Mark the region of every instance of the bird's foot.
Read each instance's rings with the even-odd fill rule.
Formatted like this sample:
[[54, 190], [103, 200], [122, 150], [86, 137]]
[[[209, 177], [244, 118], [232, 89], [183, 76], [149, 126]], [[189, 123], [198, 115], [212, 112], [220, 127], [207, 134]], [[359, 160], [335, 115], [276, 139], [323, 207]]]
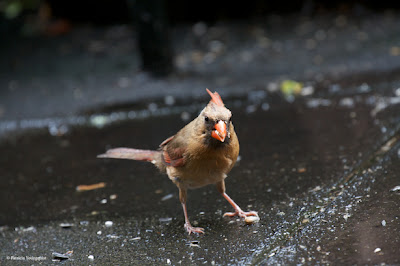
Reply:
[[189, 234], [190, 235], [192, 233], [204, 234], [204, 229], [199, 227], [192, 227], [190, 223], [185, 223], [184, 228], [185, 226], [185, 228]]
[[224, 216], [235, 217], [233, 216], [238, 216], [242, 218], [245, 218], [249, 216], [254, 216], [258, 217], [258, 213], [254, 211], [245, 212], [240, 209], [238, 209], [234, 212], [228, 212], [224, 214]]

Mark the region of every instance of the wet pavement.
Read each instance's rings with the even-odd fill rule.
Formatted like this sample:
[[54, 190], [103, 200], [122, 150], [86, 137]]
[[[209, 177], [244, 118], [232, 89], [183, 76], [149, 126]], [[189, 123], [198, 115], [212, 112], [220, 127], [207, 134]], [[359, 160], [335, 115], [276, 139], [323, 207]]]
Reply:
[[[314, 49], [300, 49], [284, 55], [275, 49], [291, 49], [293, 42], [286, 36], [296, 36], [307, 44], [307, 37], [275, 29], [268, 33], [271, 65], [257, 55], [257, 49], [243, 48], [253, 43], [250, 37], [238, 45], [241, 27], [223, 26], [230, 32], [226, 54], [220, 56], [214, 46], [215, 61], [209, 62], [187, 63], [184, 53], [177, 56], [177, 63], [183, 74], [164, 80], [155, 80], [139, 71], [110, 92], [105, 88], [134, 69], [119, 74], [116, 68], [106, 78], [101, 70], [83, 74], [84, 83], [71, 73], [71, 82], [80, 86], [65, 87], [56, 92], [47, 89], [56, 84], [63, 86], [60, 67], [50, 79], [43, 76], [47, 71], [38, 68], [31, 78], [11, 83], [30, 66], [22, 64], [20, 74], [12, 73], [2, 76], [3, 85], [14, 89], [3, 90], [1, 123], [0, 160], [0, 260], [2, 265], [28, 263], [53, 264], [53, 252], [64, 254], [71, 251], [63, 262], [75, 264], [212, 264], [381, 264], [400, 265], [400, 177], [400, 90], [399, 60], [394, 48], [400, 39], [397, 27], [400, 16], [394, 14], [373, 16], [354, 23], [335, 17], [333, 31], [339, 40], [348, 40], [349, 52], [344, 52], [328, 41]], [[189, 192], [188, 210], [192, 223], [205, 228], [205, 235], [188, 235], [183, 228], [184, 220], [176, 188], [166, 176], [158, 173], [153, 165], [140, 162], [97, 159], [96, 155], [102, 153], [108, 148], [120, 146], [152, 149], [195, 117], [208, 100], [204, 87], [221, 90], [226, 105], [233, 113], [235, 128], [241, 144], [240, 160], [226, 179], [227, 193], [245, 210], [258, 210], [261, 221], [253, 225], [246, 225], [243, 220], [221, 216], [232, 209], [212, 185]], [[281, 81], [288, 78], [300, 80], [306, 85], [299, 95], [283, 94], [279, 88]], [[318, 18], [322, 23], [306, 23], [296, 31], [314, 33], [329, 24], [329, 19]], [[30, 97], [29, 86], [36, 75], [41, 76], [39, 86], [43, 94]], [[79, 193], [76, 186], [103, 183], [104, 187]], [[317, 54], [326, 59], [318, 64], [311, 64], [305, 59]], [[234, 55], [239, 49], [244, 65], [236, 65]], [[370, 39], [351, 34], [356, 26], [356, 32], [366, 32]], [[32, 101], [31, 105], [14, 105], [22, 94], [22, 103]], [[279, 26], [285, 29], [294, 25], [287, 22]], [[322, 43], [321, 31], [314, 39]], [[378, 31], [382, 25], [386, 27], [386, 32]], [[248, 67], [254, 60], [255, 68]], [[99, 84], [98, 92], [92, 89]]]

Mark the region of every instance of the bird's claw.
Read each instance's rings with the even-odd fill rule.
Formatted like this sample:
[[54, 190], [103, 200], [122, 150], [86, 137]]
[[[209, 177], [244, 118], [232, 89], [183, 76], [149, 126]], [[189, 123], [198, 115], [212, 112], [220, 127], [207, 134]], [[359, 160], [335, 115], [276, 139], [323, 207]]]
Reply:
[[237, 210], [234, 212], [228, 212], [224, 214], [224, 217], [227, 216], [231, 217], [238, 216], [242, 218], [245, 218], [249, 216], [257, 216], [258, 218], [258, 213], [254, 211], [245, 212], [241, 210]]
[[200, 227], [193, 227], [189, 224], [187, 223], [186, 222], [184, 226], [185, 228], [189, 234], [190, 235], [191, 233], [204, 234], [204, 229]]

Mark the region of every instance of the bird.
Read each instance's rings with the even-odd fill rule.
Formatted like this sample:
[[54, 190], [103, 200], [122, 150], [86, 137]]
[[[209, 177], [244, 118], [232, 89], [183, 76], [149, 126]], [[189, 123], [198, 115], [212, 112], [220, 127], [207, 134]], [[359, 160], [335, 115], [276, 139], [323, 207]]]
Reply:
[[163, 173], [167, 174], [169, 178], [179, 189], [179, 199], [183, 209], [185, 221], [184, 227], [189, 234], [193, 233], [204, 234], [204, 229], [200, 227], [193, 227], [190, 222], [187, 210], [187, 194], [189, 189], [195, 189], [211, 184], [215, 184], [218, 191], [234, 208], [234, 212], [228, 212], [223, 215], [231, 217], [237, 216], [244, 218], [251, 216], [256, 216], [259, 220], [257, 211], [244, 212], [226, 192], [225, 183], [225, 179], [235, 164], [239, 154], [239, 142], [232, 121], [232, 113], [224, 104], [221, 97], [218, 92], [212, 93], [210, 90], [206, 89], [211, 99], [204, 109], [200, 112], [198, 116], [175, 134], [162, 142], [157, 150], [148, 150], [129, 148], [117, 148], [109, 149], [103, 154], [98, 155], [99, 158], [103, 158], [126, 159], [151, 162]]

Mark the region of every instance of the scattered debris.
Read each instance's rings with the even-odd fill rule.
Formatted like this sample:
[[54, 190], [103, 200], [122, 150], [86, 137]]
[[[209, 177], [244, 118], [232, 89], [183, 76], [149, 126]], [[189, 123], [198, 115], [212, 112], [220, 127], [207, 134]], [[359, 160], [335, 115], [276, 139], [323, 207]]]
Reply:
[[307, 218], [306, 218], [302, 220], [302, 224], [308, 223], [310, 220]]
[[22, 227], [17, 227], [16, 226], [15, 231], [19, 231], [21, 230], [23, 232], [36, 232], [36, 228], [33, 226], [31, 226], [26, 228]]
[[171, 193], [172, 194], [168, 194], [161, 198], [161, 201], [165, 201], [170, 199], [173, 198], [174, 195]]
[[99, 214], [99, 212], [97, 211], [93, 211], [88, 215], [94, 216]]
[[168, 217], [164, 218], [159, 218], [159, 221], [162, 222], [171, 222], [172, 220], [172, 218], [171, 217]]
[[190, 247], [196, 247], [200, 248], [199, 241], [193, 240], [195, 241], [191, 241], [186, 244]]
[[246, 224], [250, 225], [259, 222], [260, 218], [257, 216], [247, 216], [245, 219]]
[[101, 182], [99, 183], [88, 185], [79, 185], [76, 187], [76, 191], [80, 192], [85, 191], [93, 190], [101, 188], [103, 188], [107, 185], [106, 184], [105, 182]]
[[111, 221], [106, 221], [105, 224], [106, 227], [111, 227], [113, 224], [113, 222]]
[[117, 198], [117, 194], [113, 194], [109, 196], [110, 200], [115, 200]]
[[63, 228], [67, 228], [65, 229], [70, 228], [75, 225], [71, 223], [60, 223], [59, 226]]
[[400, 192], [400, 186], [397, 186], [395, 187], [389, 191], [393, 192]]
[[381, 252], [381, 248], [376, 248], [374, 251], [374, 253], [376, 253]]
[[384, 228], [385, 227], [387, 223], [385, 222], [387, 221], [383, 220], [382, 219], [381, 224]]
[[107, 199], [103, 199], [99, 202], [102, 204], [106, 204], [107, 203]]
[[93, 261], [94, 260], [94, 256], [93, 255], [89, 255], [88, 258], [89, 260]]
[[108, 238], [116, 239], [120, 238], [120, 236], [113, 234], [109, 234], [105, 236]]
[[69, 259], [70, 257], [73, 253], [73, 251], [69, 251], [65, 253], [52, 252], [53, 260], [54, 261], [61, 261]]
[[141, 237], [137, 237], [129, 239], [131, 241], [137, 241], [141, 239]]
[[322, 189], [321, 186], [317, 185], [319, 186], [317, 186], [311, 190], [314, 192], [320, 191]]
[[308, 170], [304, 167], [300, 167], [302, 168], [298, 168], [297, 171], [299, 173], [303, 173], [307, 171]]

